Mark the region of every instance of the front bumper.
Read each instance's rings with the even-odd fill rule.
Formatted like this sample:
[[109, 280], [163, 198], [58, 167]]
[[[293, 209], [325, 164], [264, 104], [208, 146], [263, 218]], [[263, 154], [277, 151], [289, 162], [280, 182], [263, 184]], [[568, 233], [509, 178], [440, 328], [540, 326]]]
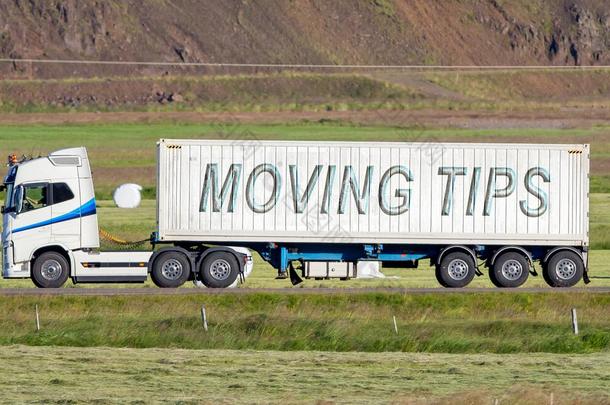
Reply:
[[2, 253], [2, 278], [30, 278], [30, 270], [28, 262], [13, 264], [13, 256], [12, 247], [8, 244], [3, 244]]

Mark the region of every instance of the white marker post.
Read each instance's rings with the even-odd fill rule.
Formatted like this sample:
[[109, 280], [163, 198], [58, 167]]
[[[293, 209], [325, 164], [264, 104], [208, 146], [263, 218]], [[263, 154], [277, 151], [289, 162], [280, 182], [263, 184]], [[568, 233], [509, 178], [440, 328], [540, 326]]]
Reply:
[[394, 329], [396, 334], [398, 334], [398, 332], [396, 318], [397, 317], [393, 316]]
[[201, 316], [204, 330], [207, 332], [208, 330], [207, 318], [206, 313], [205, 307], [203, 304], [201, 307]]
[[36, 321], [36, 328], [37, 332], [40, 331], [40, 327], [39, 312], [38, 306], [36, 303], [35, 307]]

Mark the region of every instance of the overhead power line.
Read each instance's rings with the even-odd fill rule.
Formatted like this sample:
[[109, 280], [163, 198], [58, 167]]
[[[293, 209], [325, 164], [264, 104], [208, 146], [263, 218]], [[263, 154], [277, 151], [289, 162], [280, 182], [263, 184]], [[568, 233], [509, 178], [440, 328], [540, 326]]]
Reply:
[[535, 70], [539, 69], [570, 70], [599, 69], [609, 69], [610, 65], [574, 66], [521, 65], [456, 65], [360, 65], [352, 64], [344, 65], [322, 64], [301, 64], [279, 63], [244, 63], [188, 62], [142, 61], [93, 60], [40, 59], [26, 59], [0, 58], [0, 62], [7, 63], [57, 64], [88, 65], [110, 65], [133, 66], [168, 66], [191, 67], [215, 67], [238, 68], [268, 68], [291, 69], [372, 69], [416, 70], [420, 69], [433, 70], [483, 70], [487, 69], [500, 70]]

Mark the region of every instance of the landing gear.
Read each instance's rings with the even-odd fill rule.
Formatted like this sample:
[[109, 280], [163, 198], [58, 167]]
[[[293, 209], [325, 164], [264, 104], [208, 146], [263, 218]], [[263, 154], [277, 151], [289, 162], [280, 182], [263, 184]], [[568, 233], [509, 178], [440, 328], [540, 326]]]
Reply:
[[437, 264], [436, 273], [436, 278], [441, 285], [448, 288], [459, 288], [467, 286], [474, 278], [476, 271], [476, 264], [472, 257], [468, 254], [463, 252], [452, 252], [445, 255], [438, 266]]

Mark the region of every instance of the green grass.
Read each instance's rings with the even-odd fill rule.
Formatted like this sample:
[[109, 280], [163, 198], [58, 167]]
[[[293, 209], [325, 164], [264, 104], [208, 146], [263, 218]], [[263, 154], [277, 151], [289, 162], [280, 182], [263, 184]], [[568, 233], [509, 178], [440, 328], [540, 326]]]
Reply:
[[[145, 186], [144, 197], [149, 199], [155, 196], [155, 145], [159, 137], [264, 140], [280, 139], [297, 140], [367, 140], [376, 139], [380, 141], [483, 141], [512, 142], [522, 140], [534, 140], [538, 142], [593, 142], [593, 166], [610, 156], [610, 127], [600, 126], [587, 129], [512, 129], [484, 130], [409, 128], [374, 126], [358, 126], [336, 123], [317, 123], [306, 122], [297, 124], [251, 125], [216, 124], [184, 124], [174, 123], [47, 126], [35, 125], [0, 126], [0, 156], [13, 152], [39, 155], [62, 147], [87, 146], [93, 167], [94, 181], [99, 201], [100, 226], [124, 239], [135, 240], [147, 238], [155, 228], [154, 201], [144, 200], [141, 208], [134, 210], [118, 210], [108, 201], [114, 188], [124, 182], [135, 182]], [[356, 280], [348, 282], [306, 281], [306, 286], [372, 286], [429, 287], [437, 285], [430, 268], [424, 262], [419, 270], [388, 269], [385, 274], [396, 277], [383, 280]], [[591, 195], [591, 241], [593, 249], [610, 249], [610, 218], [607, 214], [610, 198], [607, 193]], [[288, 282], [273, 280], [274, 271], [257, 256], [256, 270], [246, 285], [252, 287], [285, 286]], [[605, 278], [593, 279], [595, 285], [610, 285], [610, 263], [608, 252], [593, 251], [592, 256], [592, 275]], [[601, 171], [592, 178], [592, 192], [610, 192], [610, 176]], [[471, 286], [491, 286], [486, 277], [478, 277]], [[540, 277], [531, 277], [526, 286], [545, 285]], [[1, 286], [30, 285], [29, 281], [8, 281]]]
[[0, 357], [3, 361], [2, 402], [11, 403], [31, 402], [56, 403], [112, 403], [129, 400], [133, 403], [150, 403], [163, 402], [187, 404], [214, 403], [297, 403], [348, 403], [353, 404], [376, 403], [493, 404], [496, 399], [501, 403], [549, 403], [552, 395], [555, 404], [599, 404], [609, 401], [610, 376], [607, 365], [610, 360], [608, 353], [589, 355], [505, 355], [481, 354], [460, 356], [444, 354], [352, 353], [205, 350], [78, 348], [9, 346], [0, 348]]
[[[135, 209], [119, 209], [109, 200], [98, 201], [98, 220], [101, 228], [122, 239], [135, 241], [147, 238], [155, 228], [155, 200], [143, 200], [140, 207]], [[592, 280], [592, 286], [610, 286], [610, 216], [608, 208], [610, 204], [610, 194], [592, 194], [591, 199], [591, 239], [594, 250], [590, 252], [590, 273]], [[427, 261], [421, 261], [419, 269], [405, 269], [387, 268], [382, 271], [389, 278], [381, 279], [358, 279], [346, 281], [336, 280], [304, 280], [303, 287], [402, 287], [406, 288], [421, 287], [438, 287], [434, 272]], [[278, 288], [291, 286], [288, 280], [275, 280], [276, 271], [255, 253], [254, 271], [242, 288]], [[17, 287], [34, 287], [30, 280], [0, 280], [0, 288]], [[476, 277], [469, 287], [493, 287], [487, 276]], [[524, 286], [529, 287], [542, 287], [547, 285], [541, 277], [531, 276]], [[122, 249], [120, 246], [101, 241], [104, 249]], [[134, 286], [155, 287], [149, 280], [146, 284], [126, 285], [119, 286]], [[80, 284], [79, 287], [100, 286], [94, 285]], [[187, 287], [193, 286], [188, 282]], [[149, 248], [149, 244], [142, 247]], [[68, 282], [67, 286], [74, 286]]]
[[610, 249], [610, 194], [590, 194], [590, 225], [591, 245], [593, 249]]
[[149, 124], [67, 125], [32, 125], [0, 126], [0, 157], [12, 153], [39, 156], [64, 147], [87, 146], [94, 173], [94, 180], [98, 199], [108, 199], [119, 182], [132, 181], [145, 186], [145, 197], [155, 198], [155, 164], [156, 142], [161, 138], [189, 138], [261, 140], [306, 140], [375, 141], [460, 142], [487, 142], [592, 143], [593, 176], [591, 189], [596, 192], [610, 192], [610, 171], [595, 168], [610, 158], [610, 127], [602, 126], [584, 129], [509, 129], [487, 130], [457, 129], [437, 129], [413, 127], [377, 126], [361, 126], [336, 123], [318, 123], [305, 122], [296, 124], [273, 124], [261, 125], [159, 123]]
[[[610, 286], [610, 194], [591, 194], [590, 199], [590, 221], [591, 245], [594, 250], [590, 254], [590, 273], [593, 278], [593, 285], [604, 286]], [[155, 202], [150, 200], [144, 200], [139, 208], [128, 210], [116, 208], [111, 201], [98, 201], [99, 208], [98, 215], [100, 226], [124, 239], [133, 240], [145, 239], [155, 227]], [[431, 287], [437, 285], [432, 269], [423, 261], [419, 269], [384, 269], [384, 273], [390, 277], [397, 277], [380, 280], [352, 280], [348, 282], [336, 281], [321, 281], [309, 280], [304, 283], [309, 287], [318, 286], [349, 286], [418, 287]], [[247, 287], [258, 287], [285, 286], [287, 282], [274, 280], [275, 273], [273, 269], [257, 255], [255, 259], [255, 272], [248, 280]], [[477, 287], [491, 287], [489, 280], [485, 277], [477, 277], [470, 286]], [[525, 286], [542, 286], [546, 285], [541, 277], [531, 277]]]
[[[247, 294], [165, 296], [66, 296], [62, 297], [0, 296], [0, 345], [24, 344], [38, 346], [103, 346], [145, 348], [156, 347], [175, 347], [196, 349], [305, 350], [381, 352], [385, 351], [467, 353], [491, 352], [496, 353], [548, 352], [559, 353], [577, 353], [606, 352], [610, 350], [610, 318], [603, 316], [610, 305], [610, 295], [578, 292], [570, 293], [510, 293], [428, 294], [370, 293], [344, 294], [339, 291], [333, 294], [293, 294], [251, 292]], [[580, 336], [572, 335], [569, 310], [574, 306], [579, 310]], [[210, 330], [203, 334], [199, 310], [203, 303], [206, 308]], [[37, 303], [41, 316], [41, 332], [35, 332], [34, 308]], [[393, 316], [397, 319], [399, 334], [394, 333]]]
[[[140, 207], [136, 209], [117, 209], [112, 201], [104, 200], [98, 201], [99, 215], [98, 214], [100, 226], [111, 232], [119, 235], [125, 239], [138, 240], [146, 238], [156, 228], [156, 202], [153, 200], [143, 200]], [[606, 250], [610, 249], [610, 194], [602, 193], [594, 193], [590, 195], [590, 228], [591, 248], [597, 250]]]

